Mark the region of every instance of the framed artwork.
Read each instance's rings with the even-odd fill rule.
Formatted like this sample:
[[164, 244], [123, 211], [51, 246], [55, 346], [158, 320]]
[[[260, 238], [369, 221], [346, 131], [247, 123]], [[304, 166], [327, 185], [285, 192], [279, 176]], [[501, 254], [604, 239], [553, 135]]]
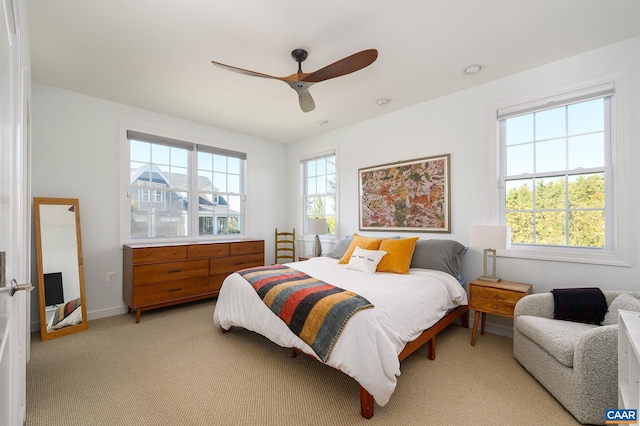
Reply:
[[432, 232], [450, 233], [450, 154], [398, 162], [359, 169], [359, 230], [393, 231]]

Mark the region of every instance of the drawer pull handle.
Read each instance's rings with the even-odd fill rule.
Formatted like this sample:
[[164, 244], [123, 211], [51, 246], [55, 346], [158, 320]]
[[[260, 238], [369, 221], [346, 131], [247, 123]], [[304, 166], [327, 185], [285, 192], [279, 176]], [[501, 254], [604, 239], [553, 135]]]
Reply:
[[495, 295], [493, 295], [495, 299], [496, 299], [500, 296], [496, 293], [493, 294]]
[[496, 309], [498, 308], [498, 305], [493, 305], [493, 308]]
[[183, 271], [179, 269], [177, 270], [169, 270], [168, 273], [178, 273]]
[[169, 289], [168, 292], [174, 292], [179, 291], [182, 289], [180, 288], [175, 288], [173, 289]]

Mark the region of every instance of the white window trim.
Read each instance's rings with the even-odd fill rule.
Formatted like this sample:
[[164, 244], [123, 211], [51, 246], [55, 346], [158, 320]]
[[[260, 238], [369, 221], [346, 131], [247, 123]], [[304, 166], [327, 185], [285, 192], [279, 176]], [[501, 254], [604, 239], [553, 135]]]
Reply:
[[[120, 122], [119, 127], [119, 235], [119, 246], [130, 244], [176, 244], [195, 241], [206, 241], [225, 240], [229, 239], [229, 235], [198, 235], [198, 223], [190, 223], [191, 236], [187, 237], [135, 239], [130, 238], [130, 227], [128, 221], [128, 216], [125, 209], [129, 208], [131, 202], [127, 196], [129, 189], [129, 183], [126, 178], [130, 162], [128, 146], [127, 130], [152, 135], [160, 135], [164, 137], [198, 145], [206, 145], [223, 150], [238, 151], [237, 147], [227, 146], [216, 141], [215, 143], [209, 140], [181, 134], [170, 130], [139, 125], [134, 123]], [[250, 234], [247, 200], [247, 185], [249, 169], [248, 164], [248, 153], [243, 170], [244, 175], [242, 204], [243, 220], [243, 225], [241, 234], [234, 234], [234, 238], [244, 238]], [[193, 203], [189, 203], [190, 218], [192, 208], [196, 208]], [[192, 199], [192, 190], [188, 188], [189, 199]], [[191, 173], [196, 173], [194, 167], [190, 167]], [[192, 232], [195, 227], [195, 233]]]
[[330, 145], [317, 150], [307, 152], [299, 156], [298, 161], [298, 201], [297, 203], [298, 217], [297, 221], [299, 230], [301, 230], [299, 240], [306, 242], [314, 242], [315, 235], [308, 235], [304, 233], [306, 216], [303, 212], [303, 203], [305, 195], [304, 189], [302, 162], [329, 155], [332, 153], [335, 155], [336, 182], [335, 199], [335, 211], [336, 231], [335, 235], [320, 235], [321, 242], [334, 243], [340, 239], [339, 234], [340, 225], [339, 206], [339, 182], [340, 178], [339, 165], [339, 151], [337, 145]]
[[492, 209], [491, 216], [499, 223], [504, 224], [504, 219], [501, 215], [500, 194], [500, 156], [499, 123], [496, 117], [499, 110], [506, 110], [514, 106], [523, 107], [534, 104], [540, 105], [548, 98], [561, 97], [571, 92], [577, 92], [604, 85], [613, 84], [615, 92], [611, 107], [611, 156], [613, 188], [611, 205], [613, 210], [612, 250], [582, 248], [527, 246], [512, 245], [511, 250], [499, 250], [497, 256], [504, 257], [582, 263], [631, 267], [631, 235], [630, 231], [631, 222], [630, 151], [629, 125], [630, 121], [629, 92], [629, 73], [628, 68], [573, 86], [536, 96], [523, 96], [498, 102], [490, 109], [491, 121], [496, 124], [491, 127], [491, 152], [490, 169], [494, 171], [491, 175], [491, 187], [497, 189], [490, 192]]

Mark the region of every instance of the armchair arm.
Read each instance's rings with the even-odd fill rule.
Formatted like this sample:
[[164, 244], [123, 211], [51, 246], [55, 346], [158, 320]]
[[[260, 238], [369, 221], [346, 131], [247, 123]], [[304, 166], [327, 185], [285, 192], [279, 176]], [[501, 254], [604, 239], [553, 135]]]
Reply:
[[552, 293], [540, 293], [538, 294], [533, 294], [525, 296], [517, 302], [514, 312], [514, 320], [517, 320], [517, 317], [521, 315], [528, 315], [553, 319], [554, 317], [554, 301]]
[[576, 344], [574, 355], [574, 369], [585, 371], [600, 369], [607, 365], [617, 371], [618, 337], [618, 325], [609, 325], [594, 328], [584, 333], [579, 339]]

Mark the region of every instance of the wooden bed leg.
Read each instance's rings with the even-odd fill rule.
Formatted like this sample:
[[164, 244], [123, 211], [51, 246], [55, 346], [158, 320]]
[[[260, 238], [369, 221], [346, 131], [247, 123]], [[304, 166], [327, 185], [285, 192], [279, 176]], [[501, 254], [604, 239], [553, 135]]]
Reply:
[[374, 411], [374, 399], [372, 395], [361, 386], [359, 391], [360, 395], [361, 413], [362, 417], [369, 419], [373, 417]]
[[461, 322], [463, 327], [465, 328], [469, 328], [469, 313], [467, 310], [465, 313], [461, 315]]
[[291, 348], [291, 352], [290, 357], [293, 358], [297, 357], [297, 353], [296, 348]]
[[225, 329], [221, 327], [220, 328], [223, 334], [224, 333], [228, 333], [230, 331], [229, 329]]
[[427, 343], [428, 355], [428, 359], [431, 360], [435, 360], [436, 356], [436, 336], [433, 336]]

